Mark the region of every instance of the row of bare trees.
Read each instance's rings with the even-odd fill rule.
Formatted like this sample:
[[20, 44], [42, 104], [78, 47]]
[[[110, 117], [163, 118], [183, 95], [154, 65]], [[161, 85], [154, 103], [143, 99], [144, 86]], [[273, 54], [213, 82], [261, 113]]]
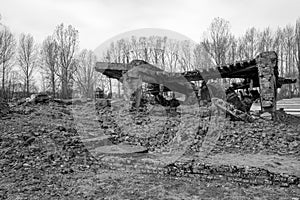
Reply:
[[88, 97], [92, 97], [95, 80], [94, 68], [96, 58], [93, 52], [89, 50], [83, 50], [78, 53], [78, 31], [70, 25], [66, 27], [62, 24], [58, 25], [52, 34], [47, 37], [41, 44], [36, 43], [32, 35], [22, 33], [17, 40], [7, 26], [1, 24], [0, 29], [0, 49], [1, 97], [11, 98], [15, 96], [28, 96], [32, 93], [38, 91], [36, 78], [40, 72], [42, 76], [40, 91], [48, 92], [55, 97], [67, 98], [71, 97], [74, 90]]
[[2, 25], [3, 26], [0, 33], [0, 60], [1, 68], [2, 74], [1, 72], [2, 77], [1, 86], [2, 84], [1, 91], [1, 95], [5, 96], [5, 91], [6, 87], [5, 86], [6, 78], [8, 77], [12, 64], [12, 58], [14, 57], [15, 51], [15, 46], [16, 42], [13, 35], [8, 28]]
[[76, 59], [75, 57], [78, 46], [79, 41], [78, 36], [78, 31], [70, 25], [66, 27], [62, 24], [58, 25], [53, 34], [49, 36], [43, 41], [41, 49], [41, 65], [42, 73], [44, 78], [43, 83], [44, 91], [50, 88], [52, 95], [56, 96], [57, 88], [60, 85], [60, 96], [63, 98], [69, 98], [72, 94], [72, 86], [74, 82], [74, 73], [76, 70]]
[[94, 72], [94, 68], [96, 61], [96, 57], [93, 52], [93, 51], [85, 49], [78, 53], [78, 31], [71, 26], [66, 27], [62, 24], [56, 27], [56, 29], [52, 35], [47, 37], [43, 42], [41, 50], [42, 59], [42, 72], [44, 79], [44, 90], [50, 90], [53, 95], [57, 94], [57, 90], [60, 90], [60, 98], [69, 98], [73, 95], [78, 93], [86, 97], [92, 97], [97, 76]]
[[[161, 67], [163, 69], [172, 72], [177, 72], [203, 68], [209, 68], [214, 66], [233, 62], [237, 60], [252, 59], [260, 52], [273, 50], [277, 52], [279, 59], [278, 63], [280, 75], [290, 78], [296, 78], [300, 79], [300, 19], [296, 21], [295, 25], [289, 25], [273, 30], [266, 28], [260, 31], [254, 27], [250, 28], [241, 36], [237, 37], [232, 34], [229, 21], [221, 18], [215, 18], [210, 25], [199, 43], [194, 43], [188, 40], [182, 41], [166, 37], [157, 36], [143, 37], [131, 37], [113, 42], [107, 50], [99, 60], [110, 62], [128, 63], [135, 59], [141, 59]], [[78, 93], [87, 97], [92, 97], [96, 83], [104, 89], [108, 89], [112, 93], [112, 81], [102, 76], [94, 71], [94, 67], [96, 60], [94, 53], [90, 50], [86, 50], [79, 51], [79, 36], [78, 30], [71, 26], [58, 25], [52, 34], [45, 38], [41, 45], [36, 43], [32, 35], [28, 34], [21, 34], [17, 40], [8, 27], [0, 24], [0, 59], [1, 95], [6, 95], [11, 97], [13, 93], [18, 92], [28, 95], [32, 92], [37, 92], [36, 82], [42, 82], [40, 90], [49, 92], [54, 96], [59, 96], [63, 98], [69, 98], [73, 93]], [[300, 85], [300, 80], [298, 87], [292, 85], [287, 89], [291, 92], [297, 90]], [[42, 73], [42, 81], [35, 80], [38, 73]], [[117, 85], [117, 93], [121, 95], [121, 88], [119, 82]]]

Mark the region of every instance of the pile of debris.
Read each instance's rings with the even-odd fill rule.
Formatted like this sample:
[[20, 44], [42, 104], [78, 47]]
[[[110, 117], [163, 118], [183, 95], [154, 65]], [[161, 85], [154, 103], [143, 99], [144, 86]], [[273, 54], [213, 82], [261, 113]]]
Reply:
[[[250, 124], [249, 120], [233, 121], [226, 117], [226, 122], [220, 134], [220, 137], [215, 139], [215, 145], [211, 153], [216, 153], [225, 152], [229, 153], [234, 152], [257, 153], [261, 152], [284, 155], [300, 155], [300, 134], [299, 136], [300, 128], [296, 123], [300, 124], [299, 118], [288, 115], [284, 113], [278, 112], [276, 122], [253, 116]], [[125, 142], [134, 145], [140, 145], [147, 148], [151, 151], [157, 152], [169, 144], [179, 131], [179, 126], [183, 123], [182, 119], [187, 115], [184, 112], [174, 116], [165, 114], [141, 112], [129, 112], [123, 113], [119, 111], [117, 112], [108, 107], [98, 109], [99, 121], [106, 134], [110, 136], [113, 143], [117, 144]], [[200, 151], [204, 141], [208, 134], [209, 130], [210, 116], [200, 117], [194, 116], [197, 120], [189, 118], [189, 121], [193, 121], [196, 127], [195, 131], [188, 134], [192, 141], [191, 145], [188, 152], [191, 153]], [[281, 123], [286, 121], [290, 121], [290, 123]], [[286, 119], [281, 119], [286, 117]]]
[[[89, 111], [81, 105], [76, 105], [76, 109], [70, 106], [50, 101], [49, 104], [31, 104], [27, 106], [35, 110], [29, 115], [17, 115], [10, 120], [2, 120], [0, 126], [2, 146], [8, 148], [0, 157], [1, 171], [7, 179], [17, 173], [18, 177], [26, 179], [19, 185], [23, 187], [28, 183], [40, 188], [47, 188], [34, 183], [31, 177], [44, 172], [57, 176], [72, 174], [84, 170], [95, 170], [101, 167], [113, 169], [140, 167], [136, 171], [176, 176], [188, 176], [207, 181], [218, 180], [229, 182], [235, 182], [248, 185], [268, 185], [293, 186], [299, 184], [299, 178], [292, 175], [284, 175], [268, 171], [263, 168], [243, 166], [239, 167], [231, 164], [213, 165], [208, 163], [186, 162], [180, 161], [166, 167], [153, 164], [139, 162], [143, 161], [155, 162], [155, 159], [131, 159], [132, 154], [125, 156], [105, 156], [100, 162], [96, 162], [97, 155], [87, 149], [88, 145], [82, 142], [83, 134], [76, 120], [72, 120], [72, 115], [76, 114], [74, 110], [78, 109], [83, 117], [89, 115], [94, 107], [91, 103], [85, 106], [91, 109]], [[114, 143], [124, 142], [143, 146], [151, 152], [161, 149], [169, 143], [180, 129], [182, 123], [185, 118], [192, 119], [188, 113], [183, 112], [179, 115], [172, 116], [158, 115], [143, 113], [129, 113], [114, 112], [123, 116], [112, 115], [112, 107], [108, 106], [106, 101], [96, 105], [105, 109], [98, 114], [106, 116], [99, 125], [107, 120], [117, 120], [106, 124], [106, 131], [111, 132], [111, 136], [115, 136]], [[241, 121], [228, 121], [214, 150], [220, 152], [246, 152], [256, 146], [262, 149], [283, 149], [299, 151], [300, 137], [297, 133], [300, 129], [280, 124], [273, 124], [259, 119], [256, 123], [248, 123]], [[195, 144], [201, 147], [203, 139], [207, 134], [208, 122], [203, 120], [200, 124], [197, 132], [193, 134]], [[127, 132], [121, 132], [122, 124], [134, 122]], [[87, 118], [86, 131], [90, 134], [93, 127]], [[43, 179], [44, 184], [56, 184]], [[99, 136], [99, 129], [97, 129], [94, 136]], [[158, 126], [150, 129], [153, 122]], [[144, 130], [144, 135], [136, 130]], [[103, 144], [102, 149], [110, 147]], [[195, 124], [197, 120], [190, 122]], [[18, 188], [14, 184], [13, 189]], [[189, 134], [189, 130], [184, 130]]]
[[[11, 199], [35, 199], [30, 195], [42, 195], [44, 199], [49, 199], [56, 198], [50, 195], [61, 194], [62, 184], [68, 184], [64, 177], [66, 176], [70, 177], [79, 172], [91, 170], [94, 165], [94, 161], [81, 140], [80, 136], [75, 127], [70, 108], [65, 105], [54, 102], [47, 104], [36, 104], [20, 105], [13, 108], [10, 120], [0, 120], [0, 144], [1, 148], [0, 161], [0, 172], [1, 176], [0, 191], [0, 199], [6, 199], [5, 195]], [[70, 187], [64, 187], [65, 194], [70, 190]], [[21, 110], [31, 110], [30, 113]], [[19, 113], [14, 111], [19, 109]], [[1, 110], [3, 104], [1, 103]]]
[[244, 185], [276, 185], [283, 187], [298, 186], [300, 182], [299, 177], [283, 173], [277, 173], [263, 168], [250, 166], [243, 166], [229, 165], [225, 164], [219, 165], [208, 163], [200, 162], [192, 160], [188, 161], [177, 161], [173, 163], [166, 166], [157, 161], [148, 158], [144, 158], [139, 160], [133, 157], [125, 156], [127, 157], [107, 156], [103, 158], [103, 166], [109, 169], [118, 170], [123, 170], [134, 171], [144, 173], [150, 173], [173, 176], [182, 177], [186, 177], [195, 178], [199, 180], [208, 182], [216, 180], [218, 181], [233, 182]]
[[166, 167], [166, 173], [171, 175], [180, 176], [194, 176], [206, 181], [216, 180], [220, 180], [241, 183], [239, 184], [262, 185], [278, 185], [284, 187], [295, 185], [297, 186], [300, 182], [299, 178], [295, 176], [291, 175], [275, 173], [269, 171], [265, 169], [255, 167], [243, 166], [239, 166], [223, 165], [215, 166], [210, 164], [193, 162], [177, 162], [173, 164]]
[[[280, 123], [263, 120], [259, 120], [253, 123], [247, 123], [239, 121], [232, 122], [228, 122], [225, 126], [219, 139], [214, 148], [212, 153], [216, 154], [221, 152], [234, 153], [238, 152], [249, 153], [262, 153], [279, 155], [283, 155], [300, 156], [300, 137], [299, 133], [300, 129], [300, 126], [297, 127]], [[206, 136], [204, 135], [198, 139], [200, 140], [193, 147], [194, 151], [198, 151], [201, 146], [201, 139]]]
[[295, 126], [299, 126], [300, 122], [300, 116], [292, 115], [293, 114], [288, 114], [282, 109], [278, 110], [274, 113], [274, 121], [285, 124]]

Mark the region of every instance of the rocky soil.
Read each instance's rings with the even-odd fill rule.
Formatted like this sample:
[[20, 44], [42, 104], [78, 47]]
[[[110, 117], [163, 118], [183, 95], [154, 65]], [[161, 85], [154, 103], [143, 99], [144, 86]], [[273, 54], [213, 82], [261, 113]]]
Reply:
[[[299, 160], [300, 148], [300, 128], [297, 123], [287, 124], [259, 119], [252, 123], [226, 121], [214, 147], [208, 155], [201, 159], [201, 163], [208, 168], [206, 177], [200, 176], [184, 176], [180, 170], [189, 166], [185, 163], [191, 163], [195, 154], [200, 151], [208, 128], [204, 119], [192, 134], [192, 145], [187, 153], [181, 157], [181, 164], [169, 165], [163, 168], [170, 173], [149, 173], [138, 170], [122, 168], [116, 169], [108, 167], [105, 161], [111, 158], [102, 154], [98, 154], [92, 151], [102, 146], [113, 145], [122, 142], [141, 145], [147, 148], [150, 153], [161, 155], [161, 150], [170, 143], [178, 131], [185, 127], [181, 127], [183, 117], [179, 118], [175, 115], [167, 117], [160, 108], [152, 110], [152, 115], [140, 116], [135, 116], [126, 122], [123, 115], [111, 117], [113, 113], [109, 109], [97, 115], [94, 102], [86, 102], [74, 105], [67, 105], [63, 103], [51, 102], [44, 104], [28, 104], [11, 107], [9, 112], [1, 115], [0, 126], [0, 199], [295, 199], [300, 199], [300, 186], [297, 181], [300, 176]], [[243, 184], [240, 180], [209, 178], [215, 168], [220, 170], [220, 166], [231, 166], [249, 172], [253, 169], [258, 169], [275, 176], [292, 177], [295, 184], [286, 185], [282, 184]], [[142, 126], [144, 130], [142, 135], [140, 131]], [[128, 131], [129, 123], [132, 123]]]
[[4, 101], [5, 100], [0, 97], [0, 117], [7, 115], [10, 111], [8, 103]]

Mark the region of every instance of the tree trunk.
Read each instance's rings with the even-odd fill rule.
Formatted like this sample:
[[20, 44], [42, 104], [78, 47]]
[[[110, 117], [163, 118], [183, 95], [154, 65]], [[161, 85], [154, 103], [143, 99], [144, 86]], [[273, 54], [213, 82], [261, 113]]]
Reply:
[[7, 92], [7, 96], [6, 94], [7, 98], [7, 99], [11, 99], [11, 80], [10, 78], [8, 85]]
[[66, 99], [67, 97], [67, 87], [68, 89], [67, 76], [66, 69], [62, 66], [61, 82], [61, 97], [62, 99]]
[[298, 91], [299, 91], [298, 95], [300, 98], [300, 50], [299, 48], [298, 57], [297, 67], [298, 71], [298, 87], [299, 85]]
[[299, 32], [296, 34], [299, 34], [297, 38], [297, 61], [296, 61], [298, 72], [298, 83], [299, 89], [298, 87], [299, 91], [298, 89], [299, 92], [298, 95], [300, 98], [300, 29]]
[[13, 80], [12, 86], [12, 90], [11, 94], [12, 98], [14, 98], [15, 88], [15, 84]]
[[61, 97], [64, 99], [68, 98], [67, 97], [67, 82], [65, 78], [63, 78], [62, 81], [62, 86]]
[[30, 94], [29, 91], [30, 93], [29, 88], [29, 75], [27, 75], [26, 80], [26, 90], [27, 96], [28, 98]]
[[280, 66], [281, 72], [281, 76], [283, 77], [284, 76], [284, 72], [283, 61], [283, 50], [281, 46], [280, 58], [281, 62]]
[[299, 85], [298, 90], [298, 97], [300, 97], [300, 66], [298, 63], [298, 87]]
[[52, 93], [54, 99], [55, 97], [55, 91], [56, 93], [55, 88], [55, 75], [53, 70], [51, 73], [51, 79]]
[[6, 96], [5, 95], [5, 70], [4, 61], [2, 65], [3, 65], [2, 81], [2, 97]]

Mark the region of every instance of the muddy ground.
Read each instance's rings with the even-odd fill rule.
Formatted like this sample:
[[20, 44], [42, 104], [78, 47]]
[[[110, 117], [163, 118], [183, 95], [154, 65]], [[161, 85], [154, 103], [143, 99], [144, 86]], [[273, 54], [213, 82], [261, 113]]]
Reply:
[[[143, 173], [132, 170], [112, 170], [107, 168], [98, 154], [93, 153], [93, 149], [98, 147], [85, 142], [92, 138], [102, 138], [103, 142], [99, 145], [111, 145], [113, 141], [108, 139], [115, 130], [110, 127], [103, 129], [94, 109], [94, 102], [87, 102], [75, 105], [68, 105], [60, 103], [51, 102], [46, 104], [21, 105], [13, 107], [10, 113], [0, 119], [0, 199], [90, 199], [295, 199], [300, 199], [300, 185], [292, 185], [285, 187], [276, 184], [262, 185], [243, 184], [235, 181], [205, 180], [194, 177], [165, 175], [149, 173]], [[300, 144], [299, 127], [296, 123], [289, 125], [267, 121], [261, 119], [254, 123], [234, 122], [228, 122], [210, 155], [204, 158], [203, 162], [219, 165], [226, 164], [237, 166], [252, 166], [267, 170], [273, 173], [293, 175], [300, 178]], [[201, 137], [195, 136], [195, 143], [201, 143]], [[196, 150], [198, 145], [194, 145]]]

